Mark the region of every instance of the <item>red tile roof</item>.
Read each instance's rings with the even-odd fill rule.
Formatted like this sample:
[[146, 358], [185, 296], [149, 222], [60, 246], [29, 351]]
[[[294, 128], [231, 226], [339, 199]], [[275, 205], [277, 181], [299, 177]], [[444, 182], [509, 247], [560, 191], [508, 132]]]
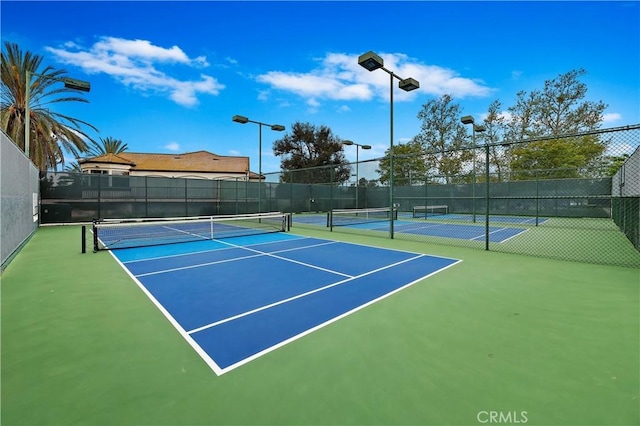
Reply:
[[123, 152], [117, 155], [111, 154], [90, 158], [80, 160], [79, 162], [84, 164], [89, 163], [118, 164], [131, 165], [131, 170], [140, 171], [166, 171], [193, 172], [224, 173], [246, 173], [249, 168], [249, 157], [222, 156], [205, 151], [197, 151], [193, 152], [180, 154], [167, 154]]

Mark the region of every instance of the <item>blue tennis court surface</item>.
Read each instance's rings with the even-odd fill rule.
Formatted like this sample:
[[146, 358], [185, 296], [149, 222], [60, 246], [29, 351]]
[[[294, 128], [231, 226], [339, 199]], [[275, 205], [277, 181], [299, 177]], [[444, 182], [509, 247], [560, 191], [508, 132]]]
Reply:
[[375, 302], [461, 261], [460, 260], [281, 233], [119, 250], [112, 253], [142, 289], [217, 374], [222, 374]]
[[[485, 227], [485, 217], [477, 214], [475, 223], [471, 223], [474, 217], [470, 214], [455, 214], [429, 215], [427, 220], [419, 219], [406, 220], [412, 217], [412, 213], [403, 212], [398, 214], [399, 218], [394, 221], [394, 232], [417, 235], [450, 238], [469, 240], [484, 241], [486, 232]], [[536, 218], [528, 217], [490, 215], [489, 241], [495, 243], [501, 243], [525, 232], [528, 229], [521, 227], [513, 227], [507, 225], [527, 225], [536, 224]], [[358, 229], [389, 232], [389, 223], [387, 219], [380, 219], [369, 221], [363, 220], [359, 223], [356, 218], [353, 223], [346, 222], [338, 226]], [[294, 215], [292, 223], [311, 224], [321, 226], [327, 226], [326, 214]], [[543, 218], [538, 218], [538, 224], [542, 224], [549, 219]], [[468, 224], [447, 222], [447, 220], [458, 222], [462, 221], [471, 222]]]
[[[518, 216], [496, 215], [489, 215], [489, 221], [492, 222], [519, 224], [544, 224], [549, 218], [538, 217], [536, 220], [536, 217]], [[464, 214], [451, 213], [447, 214], [428, 214], [428, 220], [445, 220], [466, 221], [473, 222], [473, 214]], [[485, 219], [484, 214], [476, 214], [476, 222], [484, 223]], [[412, 213], [406, 213], [406, 217], [412, 217]]]
[[[452, 238], [470, 240], [484, 241], [486, 233], [485, 225], [479, 223], [476, 225], [408, 221], [398, 220], [394, 220], [394, 232], [399, 233], [427, 236]], [[526, 228], [501, 227], [489, 226], [489, 242], [501, 243], [526, 231]], [[388, 231], [390, 223], [381, 221], [349, 225], [349, 227], [371, 230], [382, 231]]]

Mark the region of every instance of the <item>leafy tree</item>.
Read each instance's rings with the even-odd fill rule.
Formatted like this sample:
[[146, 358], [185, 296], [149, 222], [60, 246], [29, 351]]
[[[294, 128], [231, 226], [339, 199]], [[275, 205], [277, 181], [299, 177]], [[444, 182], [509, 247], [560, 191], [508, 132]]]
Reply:
[[[424, 183], [427, 172], [422, 145], [414, 139], [407, 144], [394, 145], [393, 149], [394, 155], [393, 163], [394, 173], [393, 177], [395, 186], [408, 185], [411, 183]], [[389, 168], [390, 167], [389, 154], [391, 148], [386, 150], [386, 156], [379, 161], [379, 168], [375, 170], [379, 175], [379, 181], [383, 184], [388, 184], [390, 179]]]
[[437, 99], [433, 99], [424, 104], [417, 116], [422, 122], [420, 133], [415, 138], [416, 142], [420, 143], [425, 153], [427, 168], [434, 169], [436, 174], [444, 176], [446, 182], [451, 183], [454, 177], [461, 173], [466, 162], [472, 159], [472, 152], [461, 148], [468, 148], [471, 142], [467, 136], [465, 126], [460, 122], [461, 108], [457, 103], [453, 102], [451, 95], [446, 94]]
[[358, 186], [363, 187], [376, 187], [378, 182], [377, 180], [369, 180], [363, 177], [361, 177], [358, 181]]
[[608, 176], [614, 176], [620, 168], [627, 160], [630, 156], [627, 152], [619, 156], [611, 156], [606, 159], [608, 164], [606, 174]]
[[[334, 183], [341, 184], [347, 182], [350, 177], [351, 169], [344, 155], [342, 140], [335, 136], [328, 126], [316, 126], [309, 123], [295, 122], [291, 128], [291, 133], [287, 133], [283, 138], [275, 141], [273, 145], [274, 155], [281, 157], [281, 169], [285, 171], [313, 168], [302, 173], [296, 173], [295, 183]], [[293, 173], [281, 173], [281, 182], [288, 182]]]
[[118, 154], [124, 152], [128, 150], [128, 145], [121, 140], [110, 137], [100, 138], [100, 143], [93, 141], [91, 143], [90, 149], [88, 153], [89, 156], [94, 157], [110, 154]]
[[[4, 132], [24, 151], [25, 144], [26, 86], [30, 84], [30, 134], [29, 157], [40, 170], [56, 169], [58, 164], [64, 164], [63, 150], [77, 157], [88, 150], [86, 140], [92, 140], [82, 129], [83, 125], [97, 131], [95, 127], [84, 121], [51, 110], [48, 106], [68, 102], [89, 102], [84, 98], [77, 95], [82, 92], [75, 89], [65, 87], [58, 82], [65, 77], [66, 71], [47, 66], [39, 71], [43, 58], [30, 52], [23, 53], [17, 44], [5, 42], [0, 62], [2, 88], [0, 112], [0, 124]], [[26, 81], [27, 70], [33, 73], [31, 81]]]
[[[128, 148], [127, 144], [118, 139], [109, 137], [105, 138], [99, 138], [101, 143], [91, 141], [89, 150], [87, 154], [90, 157], [96, 157], [109, 154], [118, 154], [127, 150]], [[75, 161], [70, 164], [65, 166], [63, 170], [68, 173], [82, 173], [82, 169], [78, 162]]]
[[[489, 145], [489, 157], [490, 169], [496, 181], [501, 181], [505, 179], [509, 169], [510, 153], [509, 148], [500, 144], [504, 142], [504, 135], [506, 128], [506, 121], [505, 117], [501, 112], [502, 106], [499, 100], [495, 100], [490, 104], [487, 116], [483, 122], [486, 131], [482, 135], [482, 141]], [[482, 156], [482, 160], [480, 161], [481, 167], [484, 167], [485, 156]]]
[[605, 149], [595, 134], [586, 136], [545, 140], [517, 145], [512, 148], [511, 165], [514, 179], [549, 178], [573, 178], [589, 176], [589, 172], [584, 170], [592, 166], [596, 166]]
[[603, 120], [603, 112], [608, 106], [601, 101], [593, 102], [584, 100], [587, 92], [587, 85], [578, 79], [587, 73], [584, 69], [570, 71], [551, 80], [545, 81], [543, 91], [532, 91], [532, 105], [533, 119], [531, 126], [535, 136], [554, 136], [594, 130], [600, 127]]
[[510, 117], [505, 130], [505, 140], [514, 142], [535, 137], [537, 136], [532, 129], [533, 114], [532, 110], [535, 104], [535, 101], [533, 93], [528, 93], [525, 91], [519, 91], [516, 96], [516, 104], [508, 108], [508, 113]]
[[[515, 142], [525, 139], [568, 135], [595, 130], [603, 123], [603, 113], [607, 106], [601, 101], [597, 102], [585, 101], [588, 86], [579, 79], [587, 72], [583, 69], [576, 69], [560, 75], [553, 79], [545, 81], [543, 90], [526, 91], [518, 92], [516, 104], [508, 109], [512, 119], [506, 124], [505, 136], [507, 141]], [[542, 172], [542, 176], [555, 177], [577, 177], [581, 171], [601, 162], [607, 143], [594, 136], [579, 137], [558, 138], [514, 146], [511, 150], [511, 168], [518, 172], [517, 176], [529, 178], [533, 169], [556, 169], [551, 172]], [[567, 171], [568, 168], [574, 168], [572, 172]]]
[[70, 164], [66, 165], [63, 170], [64, 172], [71, 173], [82, 173], [82, 170], [78, 162], [75, 161]]

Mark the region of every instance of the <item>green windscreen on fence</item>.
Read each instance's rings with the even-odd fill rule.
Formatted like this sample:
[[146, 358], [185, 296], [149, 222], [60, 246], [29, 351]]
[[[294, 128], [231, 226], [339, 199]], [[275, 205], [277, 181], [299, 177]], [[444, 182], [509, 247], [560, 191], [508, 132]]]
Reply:
[[[530, 145], [533, 152], [546, 141], [518, 141], [514, 143], [473, 149], [476, 164], [463, 164], [457, 174], [440, 175], [436, 169], [429, 169], [425, 175], [408, 174], [400, 168], [394, 172], [395, 184], [391, 187], [377, 175], [371, 176], [371, 170], [382, 167], [384, 158], [361, 161], [359, 180], [338, 181], [337, 165], [264, 174], [263, 182], [242, 178], [221, 180], [55, 173], [41, 175], [42, 223], [75, 223], [107, 218], [135, 218], [246, 214], [277, 211], [292, 214], [292, 227], [327, 227], [327, 212], [339, 209], [393, 208], [398, 211], [397, 219], [373, 223], [339, 227], [335, 232], [347, 232], [547, 257], [584, 262], [640, 267], [638, 200], [640, 196], [640, 125], [592, 132], [590, 137], [602, 140], [603, 154], [590, 165], [578, 168], [518, 169], [515, 155]], [[397, 156], [397, 163], [402, 164], [403, 157]], [[352, 171], [359, 165], [350, 164]], [[364, 179], [364, 170], [370, 170]]]

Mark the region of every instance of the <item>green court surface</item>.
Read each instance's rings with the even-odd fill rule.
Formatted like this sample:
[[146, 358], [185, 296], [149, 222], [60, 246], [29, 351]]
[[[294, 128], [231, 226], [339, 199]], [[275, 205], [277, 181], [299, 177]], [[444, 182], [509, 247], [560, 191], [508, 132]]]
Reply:
[[2, 275], [1, 424], [8, 425], [486, 425], [490, 411], [502, 414], [503, 423], [541, 425], [640, 425], [640, 318], [640, 269], [570, 262], [459, 247], [328, 232], [324, 230], [293, 229], [298, 234], [463, 259], [461, 263], [223, 375], [217, 377], [107, 252], [80, 254], [80, 227], [41, 227]]

